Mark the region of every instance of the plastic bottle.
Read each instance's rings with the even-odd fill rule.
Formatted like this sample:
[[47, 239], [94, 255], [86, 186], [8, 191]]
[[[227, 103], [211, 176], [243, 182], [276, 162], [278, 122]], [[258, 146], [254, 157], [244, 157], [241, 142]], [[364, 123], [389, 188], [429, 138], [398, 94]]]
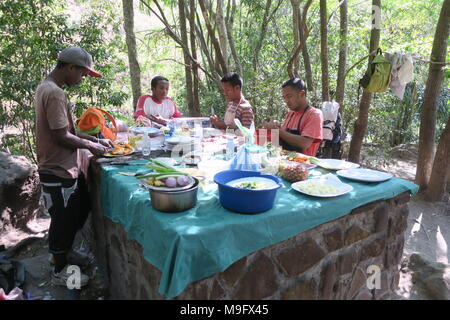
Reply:
[[148, 157], [150, 155], [151, 151], [151, 141], [149, 136], [147, 135], [149, 134], [144, 134], [142, 150], [142, 153], [144, 157]]
[[231, 160], [234, 156], [234, 151], [235, 147], [233, 138], [232, 137], [228, 137], [227, 139], [226, 154], [226, 160]]
[[169, 129], [169, 131], [168, 136], [170, 137], [174, 134], [175, 128], [174, 122], [173, 120], [169, 120], [167, 125]]
[[197, 121], [195, 122], [194, 123], [194, 129], [195, 135], [194, 133], [195, 138], [200, 139], [204, 138], [203, 137], [203, 128], [201, 122]]

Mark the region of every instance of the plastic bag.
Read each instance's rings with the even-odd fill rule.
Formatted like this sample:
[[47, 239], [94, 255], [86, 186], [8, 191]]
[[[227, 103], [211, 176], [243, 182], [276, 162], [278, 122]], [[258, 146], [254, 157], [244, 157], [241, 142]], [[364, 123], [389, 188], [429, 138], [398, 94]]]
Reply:
[[23, 290], [17, 287], [12, 290], [11, 290], [9, 294], [5, 294], [4, 290], [1, 287], [0, 290], [0, 300], [24, 300], [23, 295]]
[[239, 149], [237, 153], [232, 160], [230, 167], [230, 169], [234, 170], [251, 171], [259, 171], [261, 168], [262, 158], [268, 151], [264, 148], [260, 146], [254, 144], [254, 140], [255, 128], [254, 123], [251, 124], [250, 129], [242, 126], [241, 122], [238, 119], [234, 119], [235, 123], [245, 137], [247, 142]]

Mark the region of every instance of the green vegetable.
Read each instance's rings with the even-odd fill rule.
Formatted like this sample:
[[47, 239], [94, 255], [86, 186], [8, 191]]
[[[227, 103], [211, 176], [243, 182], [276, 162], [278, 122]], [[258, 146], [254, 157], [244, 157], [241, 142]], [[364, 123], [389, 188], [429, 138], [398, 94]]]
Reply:
[[268, 187], [265, 184], [257, 182], [243, 182], [241, 183], [235, 184], [234, 187], [237, 188], [253, 190], [260, 189], [264, 189]]
[[165, 173], [157, 172], [153, 172], [151, 173], [150, 173], [142, 175], [136, 176], [137, 179], [141, 179], [155, 177], [167, 174]]
[[165, 173], [174, 172], [178, 170], [173, 169], [169, 169], [164, 167], [156, 166], [151, 164], [147, 164], [146, 167], [150, 168], [158, 172], [167, 172]]
[[159, 180], [172, 177], [175, 178], [182, 176], [186, 176], [189, 174], [179, 171], [173, 167], [164, 163], [154, 159], [150, 159], [148, 164], [145, 166], [152, 169], [156, 172], [149, 173], [144, 175], [136, 176], [136, 178], [140, 179], [149, 178], [153, 178], [157, 180]]
[[151, 162], [156, 165], [164, 168], [169, 169], [173, 171], [178, 171], [175, 168], [163, 162], [161, 162], [155, 159], [150, 159], [150, 163]]
[[317, 158], [313, 157], [309, 157], [310, 162], [314, 164], [319, 164], [320, 162], [321, 161]]

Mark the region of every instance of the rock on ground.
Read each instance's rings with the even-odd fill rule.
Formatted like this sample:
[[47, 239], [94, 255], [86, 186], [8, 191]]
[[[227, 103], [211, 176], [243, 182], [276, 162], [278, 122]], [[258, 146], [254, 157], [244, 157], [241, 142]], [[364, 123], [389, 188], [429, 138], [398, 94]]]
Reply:
[[40, 207], [39, 203], [40, 197], [39, 177], [37, 171], [37, 166], [33, 164], [23, 156], [13, 156], [5, 152], [0, 152], [0, 234], [5, 233], [9, 227], [23, 229], [29, 221], [39, 213]]
[[412, 281], [418, 285], [422, 286], [424, 292], [428, 298], [439, 300], [450, 300], [450, 265], [446, 264], [427, 261], [420, 254], [412, 254], [409, 259], [409, 267], [413, 272]]

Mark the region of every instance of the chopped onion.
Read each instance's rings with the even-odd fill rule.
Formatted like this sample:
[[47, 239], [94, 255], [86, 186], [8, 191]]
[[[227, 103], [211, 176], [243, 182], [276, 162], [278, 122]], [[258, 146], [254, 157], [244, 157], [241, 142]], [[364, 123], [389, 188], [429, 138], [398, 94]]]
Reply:
[[165, 180], [166, 187], [168, 187], [172, 188], [177, 186], [177, 179], [173, 177], [170, 177]]
[[187, 176], [179, 176], [177, 179], [177, 184], [182, 187], [187, 185], [189, 182], [189, 180]]

